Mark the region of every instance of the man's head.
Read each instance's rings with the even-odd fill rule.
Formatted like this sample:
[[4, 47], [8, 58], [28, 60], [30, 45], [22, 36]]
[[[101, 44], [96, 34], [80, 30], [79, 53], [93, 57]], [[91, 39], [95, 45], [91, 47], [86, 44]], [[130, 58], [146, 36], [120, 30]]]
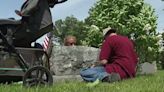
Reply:
[[76, 37], [71, 35], [69, 35], [65, 37], [64, 40], [64, 45], [67, 46], [72, 46], [76, 45]]
[[103, 34], [105, 38], [113, 33], [116, 33], [118, 31], [116, 29], [109, 27], [107, 29], [106, 27], [103, 31]]

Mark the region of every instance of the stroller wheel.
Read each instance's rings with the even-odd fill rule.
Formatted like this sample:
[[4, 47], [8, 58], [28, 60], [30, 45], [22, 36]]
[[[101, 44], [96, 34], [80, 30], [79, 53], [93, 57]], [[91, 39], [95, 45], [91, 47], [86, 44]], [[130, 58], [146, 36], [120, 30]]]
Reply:
[[53, 84], [53, 79], [52, 75], [49, 70], [44, 67], [40, 66], [37, 66], [30, 68], [25, 74], [23, 77], [23, 86], [29, 87], [36, 86], [41, 86], [44, 85], [42, 86], [48, 85], [49, 86]]

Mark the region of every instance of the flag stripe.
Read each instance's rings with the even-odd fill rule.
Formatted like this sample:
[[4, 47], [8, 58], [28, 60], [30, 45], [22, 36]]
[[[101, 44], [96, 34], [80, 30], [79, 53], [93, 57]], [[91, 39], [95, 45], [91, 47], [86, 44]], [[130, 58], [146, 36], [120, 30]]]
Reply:
[[49, 46], [50, 41], [50, 37], [51, 33], [47, 33], [43, 43], [43, 47], [44, 51], [47, 51]]

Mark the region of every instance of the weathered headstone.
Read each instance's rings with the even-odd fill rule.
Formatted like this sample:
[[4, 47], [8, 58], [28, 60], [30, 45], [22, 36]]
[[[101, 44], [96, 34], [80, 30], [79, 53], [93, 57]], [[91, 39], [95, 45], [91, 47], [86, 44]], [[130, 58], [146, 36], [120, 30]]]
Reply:
[[51, 58], [50, 59], [51, 71], [55, 74], [56, 78], [57, 79], [61, 77], [61, 78], [65, 78], [67, 77], [72, 78], [70, 77], [75, 78], [77, 79], [77, 75], [79, 75], [80, 70], [85, 67], [88, 67], [95, 62], [97, 62], [99, 53], [99, 49], [97, 48], [82, 46], [54, 46], [52, 50]]
[[141, 65], [140, 74], [154, 74], [157, 70], [156, 62], [151, 63], [147, 62], [146, 62], [142, 64]]

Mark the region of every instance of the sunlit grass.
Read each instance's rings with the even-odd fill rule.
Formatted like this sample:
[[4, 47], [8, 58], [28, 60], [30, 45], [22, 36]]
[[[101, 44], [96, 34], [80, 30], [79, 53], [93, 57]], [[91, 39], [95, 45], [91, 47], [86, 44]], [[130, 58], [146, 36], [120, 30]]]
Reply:
[[110, 83], [100, 83], [97, 85], [93, 87], [88, 87], [86, 82], [81, 82], [75, 81], [54, 83], [54, 85], [50, 87], [44, 87], [26, 88], [21, 86], [23, 85], [19, 84], [9, 84], [11, 85], [1, 84], [0, 87], [0, 92], [164, 92], [164, 71], [159, 71], [154, 75], [137, 76], [135, 79], [130, 79], [119, 82], [108, 84]]

